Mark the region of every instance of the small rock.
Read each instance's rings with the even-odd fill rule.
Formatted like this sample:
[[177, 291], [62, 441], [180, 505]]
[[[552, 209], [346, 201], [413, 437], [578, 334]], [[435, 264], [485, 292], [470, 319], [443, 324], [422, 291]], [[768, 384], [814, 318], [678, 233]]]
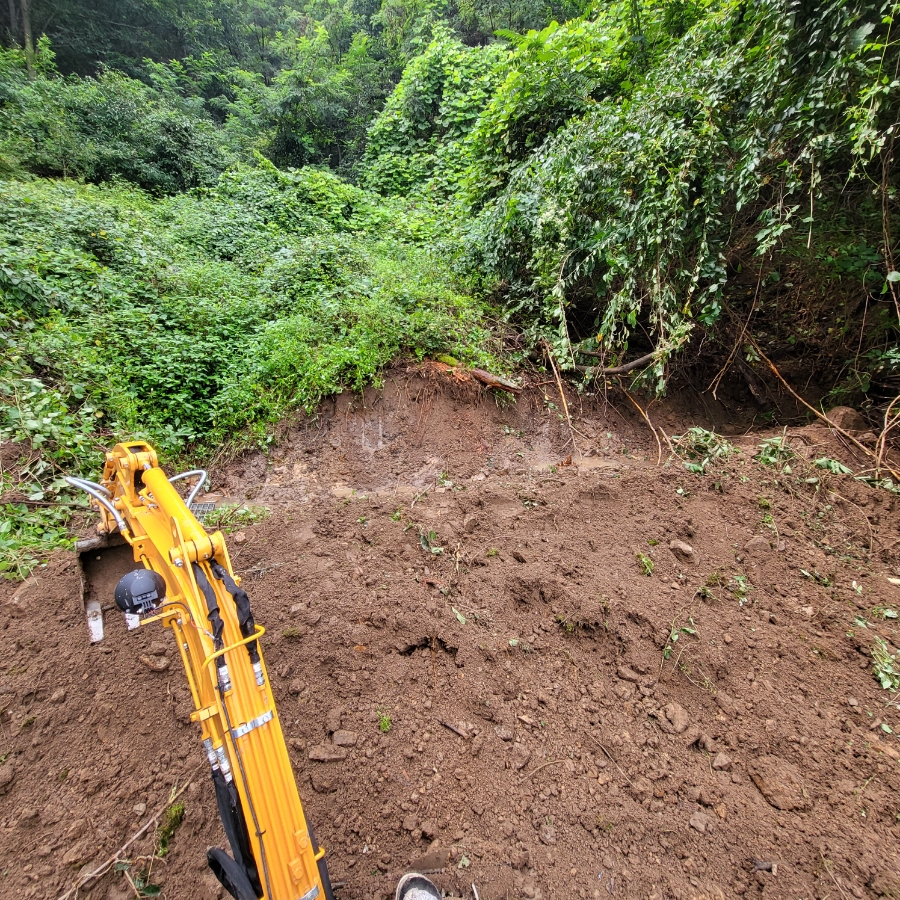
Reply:
[[772, 550], [770, 543], [764, 536], [756, 536], [749, 541], [744, 547], [745, 552], [751, 557], [758, 558], [768, 556]]
[[867, 430], [869, 426], [861, 414], [854, 409], [846, 406], [839, 406], [834, 408], [827, 413], [827, 418], [840, 428], [848, 432], [863, 432]]
[[418, 825], [418, 819], [414, 814], [410, 814], [403, 819], [402, 824], [403, 829], [410, 832], [414, 831]]
[[701, 834], [705, 834], [707, 830], [711, 829], [714, 823], [710, 816], [700, 811], [696, 811], [691, 817], [689, 821], [690, 826]]
[[619, 678], [627, 681], [636, 683], [640, 680], [640, 676], [635, 672], [626, 666], [621, 665], [617, 667], [617, 674]]
[[159, 640], [151, 641], [148, 651], [149, 654], [153, 656], [164, 656], [168, 654], [170, 647], [166, 642]]
[[238, 544], [242, 544], [246, 542], [247, 538], [245, 532], [241, 531], [234, 533], [231, 538], [234, 543]]
[[450, 854], [450, 850], [437, 847], [429, 849], [428, 853], [411, 861], [410, 868], [412, 871], [423, 872], [434, 871], [444, 868], [448, 865]]
[[134, 805], [133, 810], [134, 814], [139, 817], [145, 815], [147, 808], [147, 804], [142, 802]]
[[333, 733], [332, 739], [335, 745], [342, 747], [355, 747], [358, 740], [358, 736], [355, 732], [343, 730], [338, 730]]
[[671, 734], [681, 734], [686, 731], [690, 722], [687, 712], [677, 703], [671, 702], [662, 709], [662, 713], [664, 718], [660, 720], [660, 727], [665, 731]]
[[686, 745], [690, 747], [697, 743], [703, 735], [700, 727], [695, 724], [691, 724], [686, 730], [683, 735], [683, 739]]
[[88, 860], [91, 854], [91, 848], [89, 842], [82, 842], [71, 847], [65, 854], [62, 860], [65, 865], [79, 866]]
[[146, 666], [156, 672], [165, 672], [170, 666], [170, 659], [166, 656], [162, 656], [142, 654], [139, 660]]
[[332, 734], [340, 730], [341, 728], [343, 712], [343, 708], [337, 707], [328, 711], [325, 718], [325, 726], [327, 734]]
[[464, 521], [464, 530], [468, 533], [474, 532], [478, 524], [477, 518], [473, 516], [468, 516]]
[[297, 751], [302, 751], [305, 749], [306, 745], [305, 741], [299, 738], [291, 737], [288, 741], [289, 746], [293, 749]]
[[725, 644], [731, 644], [733, 641], [733, 637], [728, 633], [727, 632], [724, 636], [723, 641], [724, 639]]
[[548, 846], [556, 845], [556, 835], [554, 827], [546, 823], [544, 823], [541, 827], [539, 834], [539, 838], [542, 843]]
[[420, 829], [423, 837], [427, 840], [431, 841], [436, 838], [438, 831], [436, 824], [431, 820], [427, 820], [421, 824]]
[[651, 797], [653, 793], [653, 785], [645, 776], [638, 776], [632, 781], [631, 790], [633, 795], [639, 802]]
[[802, 812], [811, 806], [799, 769], [791, 763], [778, 757], [769, 755], [753, 761], [748, 765], [749, 775], [768, 803], [777, 809], [785, 811], [797, 810]]
[[807, 618], [812, 618], [815, 609], [811, 606], [803, 606], [799, 608]]
[[527, 764], [531, 757], [531, 751], [522, 744], [516, 744], [513, 749], [511, 763], [515, 770], [522, 770]]
[[527, 559], [521, 552], [517, 550], [513, 550], [511, 553], [512, 557], [517, 561], [524, 564], [527, 563]]
[[53, 692], [50, 698], [51, 702], [55, 704], [59, 704], [63, 702], [66, 698], [66, 690], [61, 688]]
[[687, 562], [693, 562], [695, 558], [695, 553], [692, 546], [678, 539], [672, 539], [669, 544], [670, 551], [680, 560]]
[[306, 686], [304, 682], [300, 679], [296, 679], [290, 682], [289, 689], [289, 694], [296, 696], [302, 693]]
[[495, 732], [500, 739], [505, 742], [511, 742], [515, 736], [514, 730], [508, 726], [505, 725], [495, 726]]
[[850, 697], [847, 701], [848, 705], [852, 707], [858, 707], [859, 703], [857, 699], [852, 697]]
[[0, 766], [0, 795], [7, 793], [12, 785], [16, 775], [16, 771], [14, 765], [9, 761]]
[[322, 794], [334, 793], [338, 789], [335, 780], [322, 773], [321, 770], [315, 770], [310, 775], [310, 782], [315, 792]]
[[721, 771], [728, 771], [732, 768], [733, 761], [730, 756], [723, 752], [719, 752], [714, 759], [712, 763], [712, 768]]
[[346, 749], [327, 744], [321, 744], [311, 748], [308, 755], [308, 759], [312, 761], [326, 762], [339, 761], [346, 759], [348, 752]]

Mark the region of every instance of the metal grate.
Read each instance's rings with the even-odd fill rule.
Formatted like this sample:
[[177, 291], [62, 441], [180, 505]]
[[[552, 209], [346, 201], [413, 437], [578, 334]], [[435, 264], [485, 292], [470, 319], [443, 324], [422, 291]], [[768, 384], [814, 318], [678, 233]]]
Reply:
[[198, 502], [193, 504], [188, 508], [200, 522], [204, 521], [207, 515], [215, 510], [216, 506], [216, 502]]

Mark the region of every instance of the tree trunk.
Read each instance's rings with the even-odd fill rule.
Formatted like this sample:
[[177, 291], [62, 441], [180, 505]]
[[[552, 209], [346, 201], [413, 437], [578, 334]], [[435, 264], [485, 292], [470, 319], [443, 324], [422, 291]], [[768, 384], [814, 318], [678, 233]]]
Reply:
[[33, 77], [34, 73], [34, 47], [31, 29], [30, 12], [30, 0], [20, 0], [23, 33], [26, 58], [26, 65], [29, 75]]
[[10, 32], [11, 39], [13, 43], [18, 43], [18, 32], [16, 11], [15, 0], [9, 0]]

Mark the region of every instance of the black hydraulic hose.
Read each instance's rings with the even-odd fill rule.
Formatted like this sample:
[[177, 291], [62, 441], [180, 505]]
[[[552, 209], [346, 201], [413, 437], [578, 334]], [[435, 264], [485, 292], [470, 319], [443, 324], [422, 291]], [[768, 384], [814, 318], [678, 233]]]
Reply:
[[[234, 599], [241, 633], [244, 638], [249, 638], [255, 634], [256, 627], [248, 595], [243, 589], [238, 586], [232, 577], [223, 566], [213, 559], [210, 563], [214, 577], [223, 582], [227, 590]], [[252, 640], [246, 645], [248, 654], [257, 676], [257, 684], [262, 684], [262, 671], [257, 640]]]
[[250, 842], [249, 832], [241, 803], [234, 782], [227, 782], [219, 770], [213, 770], [213, 779], [218, 809], [223, 828], [232, 850], [234, 861], [246, 875], [250, 885], [257, 897], [263, 897], [263, 891]]
[[[221, 617], [215, 593], [203, 569], [196, 563], [192, 563], [192, 570], [197, 584], [204, 596], [208, 612], [207, 617], [210, 623], [215, 651], [223, 650], [224, 645], [223, 637], [224, 623]], [[219, 676], [219, 681], [225, 690], [232, 688], [226, 661], [222, 655], [216, 658], [217, 671]]]

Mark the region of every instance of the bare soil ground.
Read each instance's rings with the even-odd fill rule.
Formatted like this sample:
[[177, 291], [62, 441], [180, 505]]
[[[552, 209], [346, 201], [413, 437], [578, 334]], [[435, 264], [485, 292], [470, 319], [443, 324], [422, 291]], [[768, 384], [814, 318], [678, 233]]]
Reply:
[[[464, 386], [446, 386], [417, 373], [396, 372], [381, 391], [338, 398], [316, 422], [291, 429], [269, 453], [252, 455], [211, 472], [218, 491], [272, 508], [271, 518], [228, 537], [233, 559], [268, 634], [263, 643], [305, 807], [329, 858], [339, 900], [385, 898], [409, 866], [438, 870], [435, 882], [456, 896], [485, 898], [794, 898], [900, 897], [900, 708], [873, 676], [870, 652], [877, 635], [897, 646], [899, 498], [809, 466], [805, 459], [845, 456], [828, 431], [815, 425], [786, 432], [799, 457], [784, 476], [752, 459], [763, 434], [732, 438], [742, 450], [707, 475], [688, 474], [679, 459], [656, 467], [656, 446], [640, 421], [598, 405], [580, 410], [575, 458], [551, 385], [527, 393], [507, 409]], [[108, 603], [106, 641], [89, 645], [75, 555], [61, 554], [24, 584], [0, 587], [0, 630], [4, 648], [0, 686], [0, 898], [55, 898], [126, 842], [183, 785], [186, 816], [151, 874], [169, 900], [221, 897], [205, 866], [205, 847], [225, 844], [171, 635], [151, 628], [129, 633], [112, 606], [110, 588], [127, 557], [88, 575]], [[112, 900], [134, 896], [122, 873], [110, 872], [77, 895]], [[130, 848], [136, 875], [154, 852], [154, 828]], [[147, 654], [172, 659], [161, 673], [141, 662]]]

